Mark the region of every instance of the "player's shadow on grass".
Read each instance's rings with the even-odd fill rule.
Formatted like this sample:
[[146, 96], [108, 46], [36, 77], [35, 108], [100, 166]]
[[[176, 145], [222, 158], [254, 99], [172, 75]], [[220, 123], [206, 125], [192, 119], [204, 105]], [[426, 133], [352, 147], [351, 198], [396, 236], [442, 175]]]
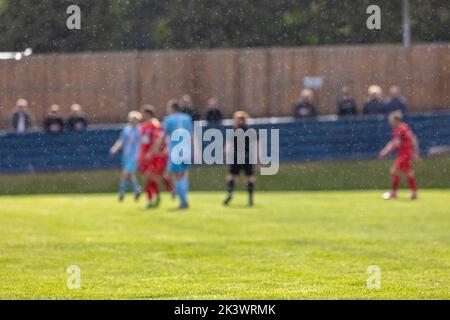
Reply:
[[[160, 208], [141, 208], [138, 210], [142, 212], [157, 213], [187, 213], [191, 213], [196, 212], [195, 207], [191, 207], [188, 209], [180, 209], [176, 207], [164, 208], [158, 207]], [[223, 210], [224, 209], [249, 209], [247, 210], [256, 209], [260, 209], [263, 207], [259, 205], [257, 205], [249, 206], [249, 205], [242, 203], [243, 204], [235, 203], [237, 204], [222, 205]]]
[[139, 208], [138, 210], [141, 212], [153, 213], [157, 214], [172, 213], [177, 213], [191, 211], [188, 209], [189, 210], [183, 209], [185, 210], [174, 207], [172, 208], [163, 208], [160, 207], [156, 208]]
[[229, 208], [230, 209], [257, 209], [262, 208], [258, 205], [256, 205], [250, 206], [246, 204], [242, 203], [242, 204], [237, 203], [235, 204], [230, 204], [225, 206], [224, 204], [223, 208], [225, 209]]
[[168, 208], [164, 209], [164, 212], [173, 213], [182, 213], [191, 211], [192, 207], [188, 209], [181, 209], [174, 207], [170, 208]]

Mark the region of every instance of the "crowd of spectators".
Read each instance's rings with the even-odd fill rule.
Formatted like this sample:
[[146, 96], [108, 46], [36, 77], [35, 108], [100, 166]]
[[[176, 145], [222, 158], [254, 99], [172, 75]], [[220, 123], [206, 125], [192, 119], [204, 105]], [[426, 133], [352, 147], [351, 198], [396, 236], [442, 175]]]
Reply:
[[[70, 114], [65, 118], [59, 105], [54, 104], [49, 107], [42, 124], [44, 131], [50, 134], [59, 134], [65, 130], [69, 131], [78, 132], [86, 130], [88, 126], [87, 117], [79, 104], [73, 104], [70, 108]], [[221, 123], [223, 119], [223, 114], [217, 98], [212, 97], [207, 100], [206, 111], [203, 118], [201, 115], [193, 100], [190, 95], [184, 94], [180, 100], [182, 107], [182, 111], [190, 115], [194, 121], [204, 118], [211, 124]], [[10, 119], [9, 124], [10, 131], [16, 133], [20, 134], [35, 128], [39, 127], [36, 123], [34, 116], [29, 107], [27, 99], [19, 98]]]
[[[42, 128], [47, 132], [51, 134], [58, 134], [65, 130], [76, 132], [84, 131], [88, 126], [87, 118], [80, 105], [78, 104], [73, 104], [70, 108], [70, 112], [67, 118], [65, 119], [61, 112], [59, 105], [53, 104], [49, 109], [42, 124]], [[16, 105], [10, 118], [10, 130], [15, 133], [22, 134], [38, 126], [35, 121], [35, 119], [29, 107], [28, 100], [21, 98], [17, 100]]]
[[[402, 96], [400, 88], [394, 85], [389, 88], [389, 94], [386, 100], [383, 96], [383, 92], [380, 86], [373, 85], [368, 88], [368, 99], [360, 109], [355, 99], [352, 95], [349, 87], [343, 87], [341, 91], [341, 96], [338, 100], [337, 105], [337, 114], [340, 116], [355, 116], [359, 114], [367, 115], [382, 114], [387, 114], [399, 110], [406, 115], [408, 111], [408, 105], [406, 99]], [[294, 104], [293, 116], [297, 119], [309, 118], [313, 118], [317, 116], [317, 110], [315, 102], [315, 95], [313, 90], [309, 89], [304, 89], [301, 93], [299, 101]], [[207, 100], [206, 106], [206, 110], [204, 118], [208, 123], [213, 125], [221, 122], [223, 118], [223, 111], [217, 98], [212, 97]], [[184, 95], [181, 99], [183, 111], [190, 115], [194, 121], [199, 120], [202, 118], [190, 95]]]
[[[402, 96], [400, 88], [396, 85], [389, 87], [389, 94], [386, 100], [383, 96], [383, 92], [380, 86], [373, 85], [368, 88], [368, 97], [366, 102], [360, 109], [348, 86], [341, 89], [341, 96], [338, 100], [337, 105], [337, 114], [340, 116], [354, 116], [360, 114], [366, 115], [383, 114], [387, 114], [399, 110], [404, 114], [408, 114], [408, 105], [406, 99]], [[42, 126], [45, 131], [51, 134], [57, 134], [65, 130], [76, 132], [84, 131], [88, 126], [87, 117], [79, 103], [71, 105], [69, 115], [65, 118], [59, 105], [54, 104], [49, 109], [44, 119]], [[180, 99], [183, 111], [191, 116], [194, 121], [205, 119], [209, 124], [213, 125], [220, 124], [223, 119], [223, 113], [222, 108], [217, 98], [213, 97], [209, 98], [206, 103], [204, 116], [201, 115], [191, 96], [185, 93]], [[10, 127], [13, 132], [18, 133], [23, 133], [36, 126], [35, 121], [27, 100], [22, 98], [17, 100], [15, 108], [10, 118]], [[293, 116], [297, 119], [312, 118], [317, 116], [316, 100], [314, 91], [310, 89], [304, 89], [301, 93], [299, 101], [294, 104]]]
[[[217, 98], [212, 97], [207, 100], [206, 105], [206, 112], [203, 118], [211, 124], [216, 124], [222, 122], [223, 116], [219, 102]], [[180, 102], [181, 100], [182, 111], [190, 115], [194, 122], [202, 119], [201, 115], [198, 109], [195, 105], [191, 96], [186, 94], [181, 97]]]
[[[396, 111], [401, 111], [405, 116], [408, 112], [408, 105], [406, 99], [402, 96], [400, 88], [395, 85], [390, 87], [388, 96], [385, 100], [383, 96], [383, 92], [380, 86], [373, 85], [368, 88], [368, 98], [360, 110], [356, 101], [353, 97], [348, 87], [343, 87], [341, 91], [341, 96], [338, 100], [337, 105], [337, 114], [340, 116], [354, 116], [360, 113], [364, 115], [387, 114]], [[294, 106], [293, 114], [296, 119], [315, 117], [317, 113], [316, 110], [314, 92], [310, 89], [304, 89], [301, 93], [300, 99]]]

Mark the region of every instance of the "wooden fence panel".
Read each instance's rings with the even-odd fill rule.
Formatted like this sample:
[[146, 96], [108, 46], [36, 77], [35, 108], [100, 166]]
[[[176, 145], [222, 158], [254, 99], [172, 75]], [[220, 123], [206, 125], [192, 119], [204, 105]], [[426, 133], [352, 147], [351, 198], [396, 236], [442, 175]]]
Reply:
[[450, 43], [436, 44], [418, 44], [408, 48], [393, 44], [379, 45], [322, 46], [318, 47], [165, 51], [36, 55], [19, 61], [0, 61], [0, 121], [5, 123], [12, 111], [17, 98], [24, 97], [30, 101], [30, 105], [39, 125], [51, 104], [55, 103], [60, 105], [64, 114], [68, 113], [70, 105], [75, 102], [81, 103], [93, 123], [112, 123], [125, 121], [127, 112], [148, 103], [155, 104], [159, 116], [165, 115], [165, 104], [170, 98], [179, 97], [183, 94], [190, 94], [204, 116], [206, 100], [213, 96], [220, 99], [225, 116], [230, 117], [237, 109], [245, 109], [253, 116], [292, 116], [292, 106], [299, 99], [305, 76], [322, 76], [324, 81], [323, 87], [316, 90], [316, 103], [320, 114], [332, 114], [336, 112], [336, 102], [339, 97], [342, 86], [349, 86], [361, 109], [367, 98], [367, 87], [372, 84], [379, 84], [386, 94], [390, 85], [399, 84], [413, 111], [426, 111], [439, 110], [450, 107]]

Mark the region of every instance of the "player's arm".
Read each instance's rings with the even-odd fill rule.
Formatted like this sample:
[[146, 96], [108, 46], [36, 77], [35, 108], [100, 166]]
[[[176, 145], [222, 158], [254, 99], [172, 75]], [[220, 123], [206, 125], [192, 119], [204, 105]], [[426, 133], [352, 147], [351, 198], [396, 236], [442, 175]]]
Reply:
[[146, 159], [151, 159], [157, 152], [160, 148], [164, 140], [164, 135], [161, 135], [157, 137], [152, 145], [152, 146], [148, 152], [145, 156]]
[[161, 130], [157, 136], [153, 137], [154, 139], [152, 146], [149, 151], [145, 156], [146, 159], [149, 159], [153, 157], [160, 149], [161, 145], [162, 145], [167, 134], [167, 119], [164, 119], [162, 127], [160, 127], [160, 131]]
[[111, 148], [110, 151], [110, 155], [113, 156], [122, 149], [123, 145], [124, 137], [124, 130], [122, 130], [119, 138], [114, 144]]
[[123, 142], [122, 139], [118, 139], [115, 143], [111, 148], [110, 151], [110, 155], [113, 156], [119, 151], [121, 150], [123, 146]]
[[400, 139], [398, 138], [394, 138], [380, 151], [379, 156], [380, 159], [384, 159], [385, 157], [396, 149], [397, 149], [400, 144]]

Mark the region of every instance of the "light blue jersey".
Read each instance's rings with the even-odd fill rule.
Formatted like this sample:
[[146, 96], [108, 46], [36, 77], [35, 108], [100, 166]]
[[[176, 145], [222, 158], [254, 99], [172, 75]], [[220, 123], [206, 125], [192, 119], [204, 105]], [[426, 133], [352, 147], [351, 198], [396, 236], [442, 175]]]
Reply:
[[122, 131], [119, 139], [122, 143], [122, 163], [123, 171], [130, 173], [134, 173], [137, 169], [137, 160], [140, 148], [141, 133], [140, 132], [140, 126], [132, 127], [131, 125], [127, 125]]
[[[182, 138], [177, 137], [181, 132], [189, 133], [191, 136], [193, 132], [193, 127], [192, 118], [188, 115], [184, 113], [179, 112], [168, 116], [164, 120], [163, 126], [165, 130], [165, 134], [168, 140], [169, 150], [169, 161], [168, 170], [173, 173], [182, 172], [188, 170], [190, 167], [191, 158], [190, 160], [190, 152], [186, 152], [185, 157], [187, 156], [188, 158], [182, 159], [180, 164], [180, 159], [174, 159], [172, 152], [177, 145], [178, 147]], [[176, 137], [178, 139], [173, 140], [172, 137]], [[183, 141], [185, 142], [189, 142], [189, 146], [191, 141]], [[180, 129], [184, 129], [185, 130], [176, 131]], [[183, 158], [183, 154], [179, 157]]]

